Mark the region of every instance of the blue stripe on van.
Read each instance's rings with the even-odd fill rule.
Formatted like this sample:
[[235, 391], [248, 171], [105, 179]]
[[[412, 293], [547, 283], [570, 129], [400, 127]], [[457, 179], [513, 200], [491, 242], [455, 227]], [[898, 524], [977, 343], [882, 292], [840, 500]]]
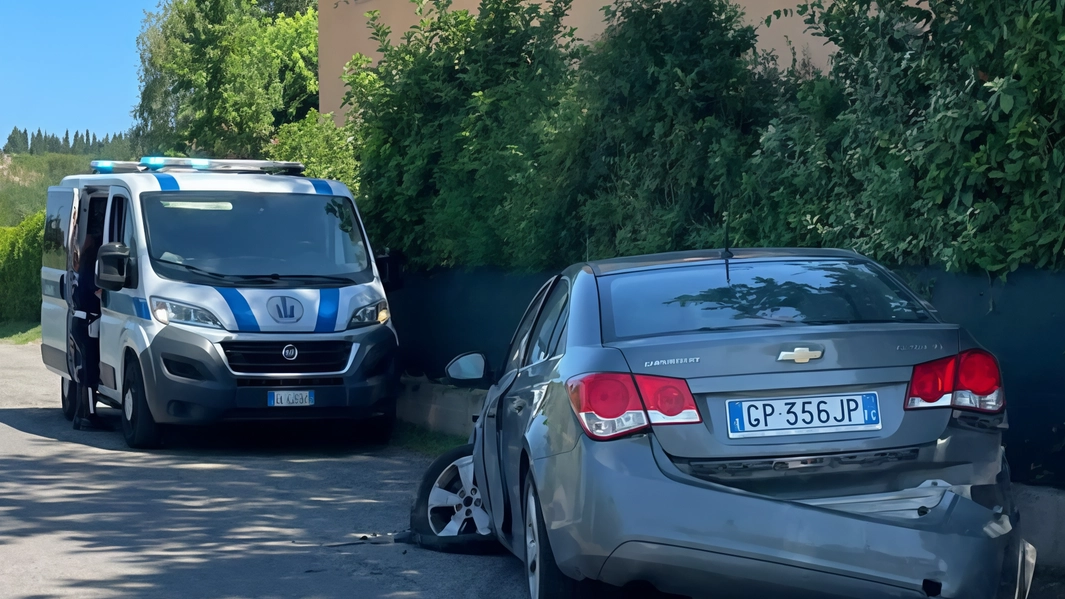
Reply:
[[102, 307], [125, 316], [140, 318], [148, 321], [151, 317], [147, 302], [145, 298], [133, 296], [123, 292], [106, 292]]
[[237, 324], [238, 331], [243, 332], [260, 332], [260, 328], [254, 315], [246, 299], [239, 291], [233, 288], [215, 288], [224, 299], [233, 314]]
[[318, 315], [315, 331], [317, 333], [335, 332], [339, 307], [339, 299], [340, 291], [336, 288], [320, 289], [320, 297]]
[[158, 182], [162, 191], [180, 191], [180, 187], [176, 179], [172, 175], [161, 173], [153, 173]]
[[142, 319], [149, 320], [151, 316], [148, 304], [145, 298], [137, 297], [134, 300], [134, 311], [136, 316]]
[[314, 187], [316, 193], [320, 195], [334, 195], [332, 189], [330, 185], [327, 181], [320, 179], [309, 179]]

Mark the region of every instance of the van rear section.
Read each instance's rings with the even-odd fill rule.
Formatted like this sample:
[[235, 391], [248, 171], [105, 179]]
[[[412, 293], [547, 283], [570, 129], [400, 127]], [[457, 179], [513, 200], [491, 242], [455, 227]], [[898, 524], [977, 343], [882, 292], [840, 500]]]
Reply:
[[1001, 432], [1005, 428], [1004, 397], [997, 360], [974, 343], [958, 326], [940, 323], [914, 295], [878, 266], [863, 260], [741, 261], [599, 277], [605, 344], [622, 352], [638, 382], [641, 375], [682, 380], [697, 418], [682, 422], [651, 418], [653, 434], [678, 468], [698, 478], [777, 498], [812, 500], [822, 498], [896, 492], [939, 480], [948, 485], [994, 485], [1001, 468]]

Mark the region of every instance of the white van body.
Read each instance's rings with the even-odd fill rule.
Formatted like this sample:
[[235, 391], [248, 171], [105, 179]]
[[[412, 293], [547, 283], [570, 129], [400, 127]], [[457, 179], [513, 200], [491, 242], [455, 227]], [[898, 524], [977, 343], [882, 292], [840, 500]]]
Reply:
[[[48, 369], [64, 377], [64, 397], [71, 390], [70, 337], [71, 248], [81, 247], [87, 231], [97, 235], [101, 246], [96, 275], [101, 289], [99, 401], [123, 410], [123, 431], [133, 447], [158, 444], [158, 424], [198, 424], [222, 420], [332, 418], [375, 419], [389, 430], [395, 416], [397, 338], [388, 313], [385, 291], [351, 191], [340, 182], [269, 173], [271, 163], [241, 162], [238, 169], [226, 162], [192, 161], [146, 159], [140, 163], [93, 163], [98, 174], [71, 176], [49, 190], [42, 271], [42, 358]], [[138, 411], [139, 392], [147, 409]], [[128, 261], [114, 258], [127, 249]], [[125, 281], [114, 284], [116, 273]]]

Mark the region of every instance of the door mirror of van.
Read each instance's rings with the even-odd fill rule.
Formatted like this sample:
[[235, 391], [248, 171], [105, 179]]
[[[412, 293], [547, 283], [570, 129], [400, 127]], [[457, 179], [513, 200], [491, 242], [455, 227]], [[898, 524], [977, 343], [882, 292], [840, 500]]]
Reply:
[[377, 269], [386, 293], [399, 289], [403, 286], [402, 269], [402, 255], [398, 252], [392, 251], [386, 248], [383, 253], [378, 254], [375, 258]]
[[101, 246], [98, 255], [96, 279], [97, 287], [110, 291], [118, 291], [126, 287], [131, 279], [130, 272], [130, 252], [128, 247], [119, 243], [111, 243]]
[[446, 369], [447, 377], [452, 381], [468, 383], [473, 383], [483, 381], [487, 375], [487, 364], [486, 357], [480, 353], [470, 353], [459, 356], [450, 362]]

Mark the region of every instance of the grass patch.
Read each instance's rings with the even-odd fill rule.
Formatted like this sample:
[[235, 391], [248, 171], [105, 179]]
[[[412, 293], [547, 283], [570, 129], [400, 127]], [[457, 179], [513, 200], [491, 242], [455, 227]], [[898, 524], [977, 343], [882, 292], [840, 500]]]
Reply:
[[41, 327], [39, 323], [25, 322], [6, 322], [0, 324], [0, 343], [23, 345], [41, 340]]
[[434, 432], [403, 422], [398, 422], [392, 438], [392, 444], [431, 457], [436, 457], [455, 447], [465, 445], [469, 439], [463, 437]]

